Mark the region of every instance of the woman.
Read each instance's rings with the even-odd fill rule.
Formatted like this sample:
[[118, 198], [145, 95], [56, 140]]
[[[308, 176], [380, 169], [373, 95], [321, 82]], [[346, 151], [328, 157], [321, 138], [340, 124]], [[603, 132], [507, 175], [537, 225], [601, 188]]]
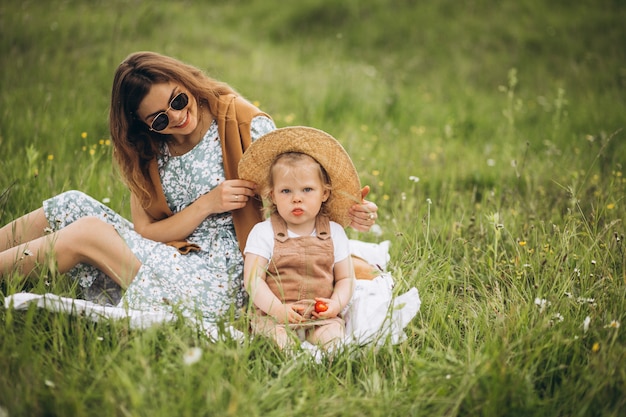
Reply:
[[[276, 128], [270, 117], [240, 97], [228, 85], [209, 78], [196, 68], [169, 57], [150, 52], [140, 52], [129, 55], [118, 67], [113, 81], [110, 116], [110, 126], [115, 159], [123, 177], [130, 189], [132, 223], [97, 201], [77, 191], [69, 191], [45, 201], [42, 207], [4, 226], [0, 231], [0, 276], [5, 277], [17, 269], [26, 276], [39, 266], [53, 260], [58, 271], [78, 280], [87, 300], [125, 305], [137, 310], [176, 310], [187, 316], [201, 315], [202, 320], [213, 322], [220, 320], [230, 311], [242, 307], [246, 299], [242, 283], [243, 260], [241, 253], [251, 226], [261, 220], [254, 183], [237, 179], [237, 166], [244, 149], [254, 140]], [[377, 208], [373, 203], [365, 202], [350, 209], [352, 228], [366, 230], [375, 222]], [[364, 198], [368, 191], [366, 186], [362, 193]]]

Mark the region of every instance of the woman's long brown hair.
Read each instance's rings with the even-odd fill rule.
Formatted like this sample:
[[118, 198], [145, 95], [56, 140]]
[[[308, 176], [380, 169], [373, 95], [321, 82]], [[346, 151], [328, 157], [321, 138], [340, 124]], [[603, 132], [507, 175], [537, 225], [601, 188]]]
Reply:
[[183, 86], [194, 96], [200, 106], [205, 106], [213, 113], [208, 104], [207, 98], [236, 92], [226, 84], [210, 78], [197, 68], [170, 57], [152, 52], [137, 52], [128, 56], [117, 68], [112, 87], [109, 121], [113, 145], [113, 155], [125, 182], [130, 189], [139, 199], [143, 207], [149, 207], [154, 191], [148, 171], [149, 162], [159, 154], [161, 144], [169, 139], [169, 136], [150, 131], [148, 126], [137, 116], [137, 109], [154, 84], [173, 82]]

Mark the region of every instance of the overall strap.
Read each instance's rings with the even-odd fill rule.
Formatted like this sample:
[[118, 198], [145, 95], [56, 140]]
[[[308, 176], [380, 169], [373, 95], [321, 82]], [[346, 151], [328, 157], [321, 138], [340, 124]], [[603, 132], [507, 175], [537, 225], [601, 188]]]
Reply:
[[316, 236], [321, 240], [325, 240], [331, 238], [330, 227], [330, 222], [329, 217], [322, 215], [318, 215], [316, 218]]
[[273, 213], [270, 217], [271, 222], [274, 233], [274, 239], [280, 242], [283, 243], [288, 239], [288, 229], [286, 223], [282, 217], [277, 213]]

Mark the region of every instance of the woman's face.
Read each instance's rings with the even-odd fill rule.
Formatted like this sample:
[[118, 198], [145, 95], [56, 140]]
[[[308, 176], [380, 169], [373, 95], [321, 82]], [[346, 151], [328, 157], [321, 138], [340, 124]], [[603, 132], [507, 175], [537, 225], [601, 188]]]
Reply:
[[172, 82], [154, 84], [139, 106], [137, 114], [142, 121], [147, 125], [149, 129], [165, 135], [183, 136], [191, 134], [195, 130], [198, 125], [198, 107], [195, 99], [182, 85]]

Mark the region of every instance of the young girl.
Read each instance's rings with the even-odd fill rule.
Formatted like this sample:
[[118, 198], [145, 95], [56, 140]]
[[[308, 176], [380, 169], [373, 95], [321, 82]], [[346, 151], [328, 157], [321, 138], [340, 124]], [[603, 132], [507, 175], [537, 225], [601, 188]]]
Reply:
[[343, 341], [345, 334], [345, 323], [339, 315], [351, 298], [354, 286], [354, 270], [351, 265], [348, 239], [343, 228], [350, 223], [347, 208], [360, 200], [360, 186], [356, 171], [348, 155], [338, 142], [325, 132], [305, 127], [288, 127], [271, 132], [249, 147], [239, 165], [240, 177], [261, 185], [269, 205], [270, 218], [256, 225], [250, 233], [244, 253], [244, 284], [256, 309], [251, 322], [254, 333], [272, 337], [281, 348], [291, 345], [293, 336], [288, 329], [301, 330], [300, 335], [313, 344], [328, 348]]

